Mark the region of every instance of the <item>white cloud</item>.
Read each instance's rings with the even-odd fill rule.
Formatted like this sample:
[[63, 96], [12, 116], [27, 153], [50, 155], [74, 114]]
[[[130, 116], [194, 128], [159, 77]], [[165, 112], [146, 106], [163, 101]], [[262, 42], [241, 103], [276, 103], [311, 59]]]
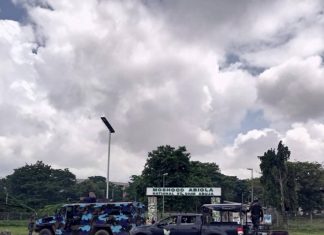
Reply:
[[290, 130], [288, 130], [284, 140], [290, 148], [292, 152], [291, 160], [302, 161], [318, 162], [319, 163], [324, 164], [324, 158], [323, 160], [324, 152], [324, 125], [320, 123], [313, 122], [309, 122], [305, 124], [299, 123], [294, 124]]
[[323, 164], [324, 146], [324, 134], [323, 136], [324, 125], [314, 122], [309, 122], [307, 123], [294, 123], [286, 132], [280, 133], [272, 129], [252, 130], [244, 134], [239, 134], [232, 145], [225, 146], [222, 151], [215, 152], [205, 157], [210, 161], [214, 161], [218, 162], [223, 173], [230, 175], [235, 175], [241, 178], [249, 178], [252, 173], [246, 169], [249, 168], [253, 168], [254, 176], [260, 176], [260, 161], [257, 156], [262, 156], [268, 149], [275, 149], [277, 152], [277, 147], [280, 140], [282, 140], [284, 145], [288, 147], [291, 152], [290, 161], [300, 161], [317, 162]]
[[[111, 168], [111, 181], [127, 181], [130, 175], [140, 173], [145, 162], [147, 153], [160, 145], [169, 144], [175, 146], [185, 145], [195, 160], [217, 162], [225, 173], [248, 177], [247, 167], [258, 168], [256, 157], [268, 149], [276, 147], [280, 139], [284, 139], [296, 153], [297, 158], [307, 152], [315, 152], [319, 157], [322, 152], [320, 131], [322, 127], [323, 71], [320, 55], [323, 50], [323, 19], [319, 2], [264, 1], [260, 2], [205, 1], [201, 3], [190, 1], [135, 2], [131, 1], [77, 1], [61, 0], [39, 1], [15, 1], [27, 7], [30, 23], [23, 25], [13, 21], [0, 20], [0, 92], [0, 111], [7, 114], [0, 118], [0, 145], [3, 150], [0, 168], [3, 176], [11, 173], [14, 168], [40, 160], [59, 168], [69, 168], [80, 178], [95, 175], [106, 176], [107, 139], [105, 127], [99, 117], [105, 114], [116, 130], [112, 137]], [[250, 110], [260, 110], [269, 122], [269, 128], [256, 129], [241, 133], [243, 121]], [[264, 67], [265, 71], [256, 78], [248, 67]], [[238, 61], [228, 61], [228, 54], [236, 55]], [[304, 146], [299, 143], [306, 141]]]
[[323, 91], [324, 87], [322, 60], [319, 56], [316, 56], [305, 59], [297, 58], [292, 58], [288, 61], [278, 66], [270, 68], [261, 74], [258, 85], [259, 98], [264, 108], [266, 117], [274, 121], [286, 121], [284, 122], [306, 121], [310, 119], [322, 119], [324, 107], [323, 105], [324, 95]]
[[249, 177], [250, 173], [243, 169], [249, 168], [253, 168], [256, 172], [260, 172], [259, 167], [260, 162], [257, 156], [261, 156], [269, 149], [275, 149], [277, 146], [281, 138], [280, 133], [279, 133], [272, 129], [265, 129], [263, 130], [252, 130], [244, 134], [239, 134], [236, 138], [233, 144], [228, 146], [223, 149], [223, 156], [226, 161], [223, 160], [222, 164], [220, 165], [223, 172], [232, 175], [237, 175], [241, 177]]

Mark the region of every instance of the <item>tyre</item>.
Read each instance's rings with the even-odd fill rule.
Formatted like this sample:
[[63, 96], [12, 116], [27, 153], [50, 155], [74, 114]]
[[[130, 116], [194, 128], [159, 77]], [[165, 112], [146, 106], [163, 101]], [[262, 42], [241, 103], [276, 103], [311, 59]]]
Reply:
[[52, 231], [49, 229], [45, 228], [41, 230], [40, 229], [39, 235], [53, 235]]
[[94, 234], [97, 235], [110, 235], [108, 231], [101, 229], [99, 230]]

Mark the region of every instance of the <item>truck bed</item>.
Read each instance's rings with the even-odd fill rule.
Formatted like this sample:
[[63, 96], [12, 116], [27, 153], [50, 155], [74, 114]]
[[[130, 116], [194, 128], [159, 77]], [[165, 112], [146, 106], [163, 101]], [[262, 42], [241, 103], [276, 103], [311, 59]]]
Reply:
[[235, 222], [212, 222], [208, 224], [202, 226], [201, 234], [204, 235], [218, 234], [221, 235], [225, 234], [228, 235], [237, 235], [237, 230], [239, 227], [243, 227], [241, 225]]

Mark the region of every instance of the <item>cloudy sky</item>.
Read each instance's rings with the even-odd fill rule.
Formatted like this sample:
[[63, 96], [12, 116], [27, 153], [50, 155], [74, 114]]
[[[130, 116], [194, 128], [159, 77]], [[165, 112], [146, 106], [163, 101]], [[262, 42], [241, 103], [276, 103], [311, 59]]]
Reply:
[[54, 168], [68, 168], [79, 178], [97, 175], [106, 176], [108, 131], [99, 117], [106, 116], [117, 132], [112, 135], [110, 180], [115, 181], [128, 181], [131, 175], [140, 174], [146, 161], [147, 153], [161, 145], [186, 146], [192, 160], [217, 163], [224, 174], [247, 178], [252, 174], [245, 168], [253, 168], [256, 176], [260, 170], [258, 157], [268, 149], [277, 147], [280, 139], [291, 149], [291, 161], [311, 161], [324, 162], [324, 8], [323, 1], [249, 1], [145, 0], [139, 1], [77, 0], [0, 0], [0, 178], [12, 174], [14, 169], [40, 160]]

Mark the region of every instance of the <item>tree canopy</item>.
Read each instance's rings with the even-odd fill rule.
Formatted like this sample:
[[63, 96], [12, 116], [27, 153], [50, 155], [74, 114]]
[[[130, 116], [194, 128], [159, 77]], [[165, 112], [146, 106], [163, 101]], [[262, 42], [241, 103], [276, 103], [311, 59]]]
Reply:
[[264, 155], [259, 157], [261, 161], [260, 167], [262, 174], [261, 178], [261, 182], [263, 183], [267, 193], [266, 194], [267, 202], [271, 205], [276, 206], [280, 205], [279, 209], [280, 208], [283, 214], [285, 211], [285, 186], [287, 182], [288, 171], [287, 162], [290, 156], [290, 152], [287, 146], [283, 146], [282, 141], [280, 141], [277, 148], [277, 153], [272, 149], [268, 150]]
[[[165, 146], [160, 146], [155, 150], [148, 153], [147, 161], [141, 175], [139, 176], [132, 176], [129, 188], [128, 189], [128, 196], [132, 199], [139, 198], [144, 202], [146, 199], [146, 187], [163, 187], [163, 174], [167, 174], [165, 177], [165, 187], [222, 187], [223, 200], [242, 201], [242, 194], [244, 194], [246, 199], [247, 199], [246, 193], [248, 192], [246, 181], [240, 180], [236, 177], [223, 175], [220, 171], [219, 166], [215, 163], [205, 163], [190, 160], [190, 153], [187, 152], [185, 147], [183, 146], [176, 148], [167, 145]], [[167, 211], [194, 211], [205, 203], [210, 203], [210, 198], [206, 197], [196, 197], [191, 199], [192, 203], [188, 203], [188, 198], [182, 197], [165, 197], [165, 207]]]
[[[70, 201], [77, 201], [82, 197], [88, 196], [89, 192], [94, 192], [98, 198], [105, 198], [106, 186], [106, 178], [101, 176], [92, 176], [79, 183], [76, 182], [76, 176], [67, 169], [55, 169], [41, 161], [38, 161], [34, 164], [26, 164], [25, 166], [15, 169], [13, 173], [5, 178], [0, 180], [0, 210], [8, 210], [11, 208], [24, 208], [28, 210], [42, 208], [46, 205], [61, 203], [66, 203]], [[110, 183], [110, 198], [117, 200], [123, 200], [123, 190], [121, 186]]]
[[264, 189], [264, 193], [263, 194], [266, 205], [275, 207], [280, 209], [283, 215], [287, 212], [295, 213], [300, 207], [304, 212], [312, 214], [315, 209], [324, 209], [323, 200], [323, 191], [320, 189], [324, 187], [324, 174], [323, 165], [315, 162], [289, 162], [290, 155], [291, 153], [287, 146], [283, 145], [281, 140], [278, 145], [277, 152], [273, 149], [267, 150], [263, 156], [258, 156], [261, 162], [260, 167], [262, 175], [260, 181]]
[[22, 201], [29, 206], [33, 208], [40, 208], [47, 204], [60, 202], [73, 195], [73, 187], [76, 183], [76, 179], [75, 175], [71, 173], [68, 169], [60, 170], [62, 169], [52, 169], [51, 166], [45, 164], [41, 161], [37, 161], [36, 164], [27, 164], [21, 168], [15, 169], [13, 174], [9, 175], [5, 180], [5, 184], [11, 196], [17, 200]]
[[[146, 202], [146, 187], [163, 187], [163, 179], [166, 187], [222, 187], [222, 199], [225, 200], [245, 203], [250, 201], [251, 180], [243, 180], [233, 176], [228, 176], [221, 173], [219, 166], [215, 163], [192, 161], [191, 156], [183, 145], [177, 148], [168, 145], [159, 147], [147, 154], [147, 160], [141, 175], [135, 175], [131, 176], [126, 196], [124, 198], [122, 186], [110, 183], [110, 196], [114, 201], [131, 200]], [[302, 162], [289, 162], [291, 151], [280, 141], [276, 150], [272, 149], [267, 150], [263, 156], [259, 156], [260, 161], [261, 177], [253, 179], [254, 195], [262, 199], [264, 205], [278, 208], [284, 213], [285, 211], [296, 212], [298, 208], [310, 214], [317, 209], [323, 209], [324, 170], [322, 165], [318, 163]], [[105, 198], [106, 186], [106, 178], [101, 176], [92, 176], [82, 181], [77, 183], [76, 176], [67, 169], [54, 169], [40, 160], [33, 164], [27, 164], [22, 167], [15, 169], [13, 173], [0, 181], [0, 211], [5, 211], [11, 206], [15, 208], [32, 208], [37, 209], [51, 204], [66, 203], [68, 199], [76, 201], [81, 197], [87, 196], [89, 192], [94, 192], [98, 198]], [[165, 197], [165, 211], [196, 211], [203, 203], [210, 203], [210, 197], [196, 197], [191, 199], [189, 204], [186, 197]]]
[[302, 209], [303, 211], [307, 212], [311, 212], [317, 209], [324, 209], [323, 193], [321, 189], [324, 185], [322, 181], [324, 177], [324, 170], [322, 165], [318, 163], [302, 162], [293, 163], [295, 179], [296, 183], [296, 192], [298, 196], [298, 204]]

